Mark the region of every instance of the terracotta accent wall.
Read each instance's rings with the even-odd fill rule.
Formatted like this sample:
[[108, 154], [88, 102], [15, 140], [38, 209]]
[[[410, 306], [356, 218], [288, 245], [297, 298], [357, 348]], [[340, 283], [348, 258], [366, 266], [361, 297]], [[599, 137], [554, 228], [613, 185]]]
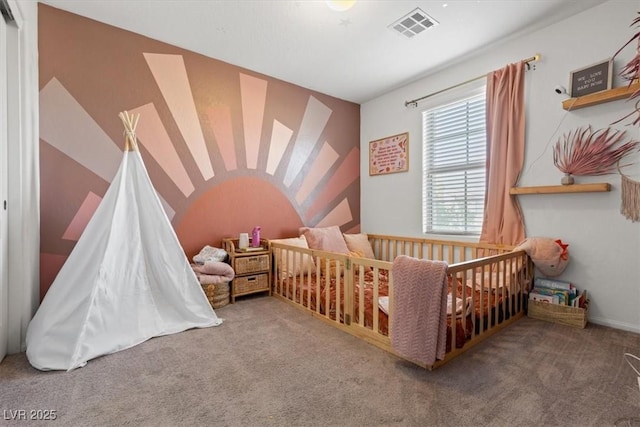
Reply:
[[40, 152], [41, 172], [41, 293], [43, 297], [105, 193], [121, 161], [125, 138], [118, 112], [141, 113], [137, 131], [141, 153], [150, 176], [189, 259], [205, 245], [219, 246], [222, 237], [235, 236], [260, 224], [264, 237], [275, 238], [295, 235], [299, 226], [339, 225], [344, 232], [360, 230], [360, 106], [316, 92], [48, 6], [39, 3]]

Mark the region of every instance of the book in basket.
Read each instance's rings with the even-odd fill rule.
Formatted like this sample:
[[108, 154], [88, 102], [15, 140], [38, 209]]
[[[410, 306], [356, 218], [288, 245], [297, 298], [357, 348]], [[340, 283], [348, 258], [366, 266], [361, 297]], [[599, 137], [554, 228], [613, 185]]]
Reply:
[[551, 294], [551, 295], [535, 292], [535, 288], [534, 291], [530, 292], [529, 294], [529, 298], [530, 300], [540, 302], [554, 304], [559, 304], [559, 297], [560, 296]]

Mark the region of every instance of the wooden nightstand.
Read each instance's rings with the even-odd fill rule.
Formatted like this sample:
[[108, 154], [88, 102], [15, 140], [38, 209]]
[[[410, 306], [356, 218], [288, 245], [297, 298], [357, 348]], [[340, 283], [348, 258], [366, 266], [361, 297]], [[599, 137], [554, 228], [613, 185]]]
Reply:
[[238, 249], [238, 239], [227, 238], [222, 240], [222, 245], [229, 256], [229, 263], [235, 272], [235, 276], [231, 283], [231, 303], [235, 303], [235, 297], [261, 292], [268, 292], [271, 296], [271, 257], [268, 240], [261, 238], [261, 246], [260, 250], [254, 250], [245, 252]]

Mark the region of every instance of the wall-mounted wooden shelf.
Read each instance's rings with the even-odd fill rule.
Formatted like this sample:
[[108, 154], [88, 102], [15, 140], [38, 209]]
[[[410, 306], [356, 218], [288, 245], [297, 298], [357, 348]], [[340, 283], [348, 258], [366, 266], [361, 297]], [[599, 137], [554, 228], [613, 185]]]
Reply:
[[576, 98], [570, 98], [562, 102], [563, 109], [568, 110], [574, 110], [612, 101], [627, 98], [637, 90], [640, 89], [640, 83], [635, 83], [630, 86], [626, 85], [616, 88], [602, 91], [586, 95]]
[[582, 184], [560, 185], [544, 186], [522, 187], [515, 187], [510, 189], [510, 195], [541, 194], [576, 193], [595, 192], [607, 192], [611, 190], [611, 185], [608, 183], [593, 183], [589, 184]]

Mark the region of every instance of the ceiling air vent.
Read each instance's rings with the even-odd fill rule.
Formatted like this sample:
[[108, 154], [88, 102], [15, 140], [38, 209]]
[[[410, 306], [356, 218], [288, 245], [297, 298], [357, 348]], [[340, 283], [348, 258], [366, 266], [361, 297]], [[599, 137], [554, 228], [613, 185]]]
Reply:
[[419, 8], [417, 8], [401, 18], [388, 27], [409, 38], [411, 38], [432, 27], [438, 25], [438, 22]]

